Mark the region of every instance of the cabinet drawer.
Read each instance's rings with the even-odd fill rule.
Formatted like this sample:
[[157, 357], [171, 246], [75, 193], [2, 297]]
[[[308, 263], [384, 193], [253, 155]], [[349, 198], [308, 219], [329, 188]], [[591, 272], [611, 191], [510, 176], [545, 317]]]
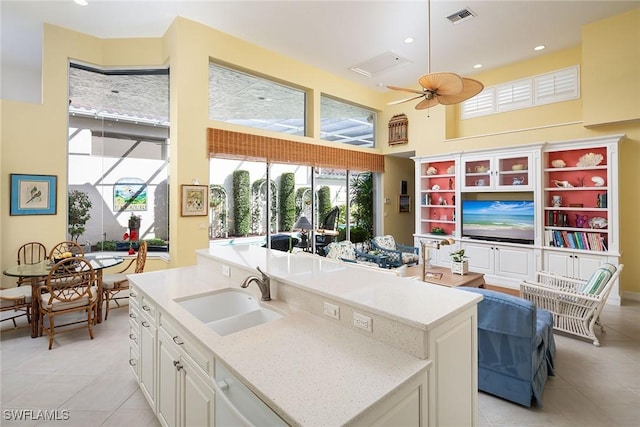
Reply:
[[137, 348], [139, 345], [139, 325], [132, 318], [129, 323], [129, 334], [128, 336], [130, 341], [130, 345], [135, 345]]
[[136, 347], [132, 346], [130, 346], [129, 351], [129, 366], [136, 378], [136, 380], [139, 380], [139, 353]]
[[213, 375], [213, 355], [204, 347], [193, 339], [183, 328], [179, 326], [168, 316], [161, 312], [159, 318], [160, 327], [166, 331], [173, 341], [176, 344], [192, 359], [195, 364], [203, 370], [200, 374], [205, 375]]
[[149, 298], [142, 294], [140, 302], [140, 311], [146, 316], [153, 326], [156, 326], [156, 308], [155, 303], [149, 300]]
[[140, 297], [141, 295], [140, 291], [136, 288], [133, 287], [129, 289], [129, 305], [132, 305], [139, 309], [140, 303]]
[[141, 320], [141, 316], [140, 312], [135, 306], [131, 305], [129, 305], [129, 315], [130, 321], [136, 323], [134, 324], [139, 325]]

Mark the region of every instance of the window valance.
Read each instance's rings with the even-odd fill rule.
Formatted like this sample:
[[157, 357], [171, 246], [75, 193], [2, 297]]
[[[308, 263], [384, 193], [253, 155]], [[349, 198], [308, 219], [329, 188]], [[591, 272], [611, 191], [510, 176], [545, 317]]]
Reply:
[[243, 133], [213, 128], [208, 128], [208, 148], [210, 157], [278, 163], [291, 163], [308, 166], [345, 169], [356, 171], [384, 172], [384, 156], [379, 154], [293, 141], [284, 139]]

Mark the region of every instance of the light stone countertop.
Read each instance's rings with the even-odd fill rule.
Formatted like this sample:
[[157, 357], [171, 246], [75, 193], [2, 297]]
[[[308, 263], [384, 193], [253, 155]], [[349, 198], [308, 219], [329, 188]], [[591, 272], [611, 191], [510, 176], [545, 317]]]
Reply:
[[[131, 281], [207, 348], [290, 425], [342, 425], [354, 422], [373, 404], [416, 377], [426, 374], [431, 362], [411, 355], [352, 330], [339, 326], [331, 319], [315, 315], [275, 299], [266, 304], [285, 314], [283, 318], [225, 336], [217, 335], [173, 300], [230, 287], [229, 282], [199, 266], [128, 275]], [[426, 329], [433, 327], [446, 317], [448, 308], [455, 311], [476, 303], [478, 299], [473, 294], [442, 288], [445, 292], [424, 292], [416, 281], [358, 269], [346, 269], [342, 265], [313, 257], [299, 256], [264, 249], [238, 246], [197, 251], [200, 256], [222, 259], [230, 265], [253, 270], [258, 264], [273, 277], [290, 284], [369, 308]], [[436, 312], [429, 315], [421, 312]]]

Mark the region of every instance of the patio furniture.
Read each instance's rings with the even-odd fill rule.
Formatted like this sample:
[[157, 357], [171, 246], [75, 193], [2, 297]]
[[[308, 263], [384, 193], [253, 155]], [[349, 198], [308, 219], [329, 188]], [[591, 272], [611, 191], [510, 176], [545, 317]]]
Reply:
[[383, 236], [376, 236], [371, 241], [371, 249], [379, 254], [387, 257], [387, 265], [390, 267], [399, 267], [405, 264], [408, 266], [418, 263], [419, 259], [417, 247], [403, 245], [396, 243], [394, 237], [391, 235], [387, 235]]
[[458, 287], [454, 289], [481, 294], [484, 298], [478, 305], [478, 389], [530, 408], [533, 399], [537, 406], [542, 406], [541, 395], [548, 376], [554, 374], [555, 341], [553, 335], [553, 321], [551, 313], [543, 309], [538, 308], [530, 301], [504, 293], [480, 288]]
[[[17, 256], [17, 265], [31, 265], [36, 264], [47, 259], [48, 254], [45, 245], [39, 242], [31, 242], [24, 244], [18, 249]], [[32, 279], [28, 277], [19, 277], [16, 281], [18, 287], [25, 283], [30, 284]]]
[[339, 211], [339, 207], [336, 206], [329, 211], [324, 217], [315, 233], [316, 252], [321, 255], [325, 254], [324, 248], [330, 243], [334, 241], [335, 238], [338, 234], [336, 229], [338, 220]]
[[54, 262], [59, 260], [63, 258], [63, 254], [70, 252], [74, 257], [79, 256], [84, 256], [84, 250], [80, 245], [73, 241], [64, 241], [55, 245], [52, 249], [49, 254], [49, 260]]
[[[271, 241], [270, 248], [276, 250], [287, 252], [298, 245], [300, 239], [294, 236], [287, 234], [275, 234], [277, 235], [272, 235], [270, 241]], [[266, 243], [261, 247], [267, 247]]]
[[383, 268], [387, 268], [386, 257], [373, 255], [358, 250], [351, 241], [346, 240], [344, 241], [329, 243], [325, 248], [326, 257], [332, 259], [338, 259], [346, 262], [350, 262]]
[[[92, 328], [97, 315], [99, 294], [99, 288], [95, 272], [89, 261], [82, 257], [66, 258], [52, 266], [44, 285], [38, 288], [40, 321], [39, 326], [39, 336], [45, 331], [49, 338], [49, 350], [51, 350], [55, 334], [78, 329], [85, 326], [73, 326], [85, 322], [91, 339], [93, 339], [93, 332]], [[75, 312], [86, 312], [86, 319], [82, 320], [69, 319], [65, 324], [56, 324], [55, 317], [70, 314]]]
[[110, 302], [114, 301], [117, 307], [121, 307], [118, 301], [122, 299], [129, 299], [129, 283], [126, 272], [135, 260], [135, 269], [132, 274], [142, 273], [146, 264], [147, 252], [147, 243], [143, 241], [139, 246], [137, 256], [130, 261], [123, 269], [116, 273], [112, 274], [104, 274], [102, 278], [102, 285], [104, 298], [103, 299], [106, 306], [104, 319], [107, 320], [110, 308]]
[[29, 323], [31, 322], [30, 310], [32, 293], [29, 286], [4, 289], [0, 290], [0, 312], [4, 313], [9, 312], [14, 312], [8, 316], [2, 316], [1, 321], [12, 320], [14, 327], [17, 327], [16, 318], [23, 316], [26, 316]]
[[536, 277], [535, 282], [523, 281], [520, 286], [520, 293], [522, 297], [551, 312], [554, 320], [554, 329], [563, 332], [576, 336], [592, 340], [594, 346], [600, 346], [600, 342], [594, 331], [595, 325], [600, 325], [601, 332], [605, 330], [599, 321], [599, 317], [613, 286], [623, 268], [623, 264], [616, 266], [607, 263], [600, 266], [591, 276], [588, 280], [583, 280], [566, 277], [543, 271], [538, 272]]

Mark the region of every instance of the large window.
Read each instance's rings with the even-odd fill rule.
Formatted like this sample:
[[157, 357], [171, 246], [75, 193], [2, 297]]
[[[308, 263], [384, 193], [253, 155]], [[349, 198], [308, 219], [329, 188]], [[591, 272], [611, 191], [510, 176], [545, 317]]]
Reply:
[[209, 68], [209, 119], [228, 122], [253, 128], [257, 128], [294, 135], [305, 136], [305, 92], [259, 77], [251, 75], [227, 68], [211, 62]]
[[[140, 238], [144, 240], [157, 239], [168, 240], [168, 135], [169, 87], [168, 70], [108, 71], [73, 65], [70, 67], [69, 94], [68, 188], [70, 192], [76, 190], [86, 193], [91, 204], [90, 217], [78, 241], [95, 249], [116, 249], [115, 243], [122, 241], [132, 214], [141, 218]], [[163, 242], [153, 241], [160, 247]]]
[[365, 147], [373, 147], [375, 144], [375, 137], [374, 126], [376, 115], [374, 111], [357, 106], [323, 95], [321, 97], [321, 139], [336, 142]]

